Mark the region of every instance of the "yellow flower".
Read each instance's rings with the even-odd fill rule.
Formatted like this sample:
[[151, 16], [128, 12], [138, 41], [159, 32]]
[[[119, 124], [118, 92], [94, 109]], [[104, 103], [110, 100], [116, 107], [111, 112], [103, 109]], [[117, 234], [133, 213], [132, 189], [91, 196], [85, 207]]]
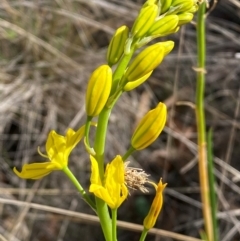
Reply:
[[148, 230], [152, 228], [155, 224], [161, 210], [163, 202], [163, 191], [165, 188], [167, 184], [162, 184], [162, 182], [161, 178], [158, 184], [159, 185], [157, 185], [153, 183], [156, 189], [156, 195], [153, 201], [149, 212], [147, 216], [145, 217], [144, 222], [144, 228]]
[[85, 126], [82, 126], [76, 133], [73, 129], [68, 129], [66, 136], [59, 135], [53, 130], [49, 133], [48, 138], [46, 144], [46, 149], [47, 155], [43, 155], [39, 150], [39, 154], [44, 157], [49, 159], [49, 162], [40, 163], [36, 163], [26, 164], [22, 167], [22, 171], [20, 172], [14, 167], [13, 172], [14, 170], [15, 174], [21, 178], [28, 179], [39, 179], [47, 175], [55, 170], [61, 170], [68, 165], [68, 158], [71, 152], [78, 143], [82, 138], [85, 130]]
[[114, 158], [111, 163], [107, 164], [105, 172], [103, 184], [102, 182], [99, 175], [99, 171], [98, 164], [96, 160], [93, 156], [90, 156], [92, 172], [91, 175], [91, 184], [89, 189], [89, 193], [90, 192], [94, 193], [94, 195], [106, 202], [108, 206], [112, 209], [115, 209], [119, 207], [126, 198], [128, 194], [128, 190], [125, 184], [124, 177], [124, 164], [122, 159], [119, 155]]

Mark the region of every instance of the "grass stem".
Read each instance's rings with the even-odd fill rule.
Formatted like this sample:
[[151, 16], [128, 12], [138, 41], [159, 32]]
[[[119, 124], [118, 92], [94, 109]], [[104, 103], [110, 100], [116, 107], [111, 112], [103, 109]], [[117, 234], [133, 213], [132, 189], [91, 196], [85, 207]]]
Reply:
[[209, 241], [213, 241], [213, 233], [212, 216], [209, 195], [209, 184], [208, 169], [207, 160], [206, 137], [206, 129], [204, 107], [204, 101], [205, 79], [205, 58], [206, 54], [205, 33], [205, 3], [202, 3], [199, 7], [198, 13], [197, 26], [197, 36], [198, 58], [197, 80], [196, 101], [196, 116], [198, 136], [198, 146], [199, 168], [199, 177], [201, 193], [201, 197], [203, 205], [203, 213], [205, 228], [208, 240]]

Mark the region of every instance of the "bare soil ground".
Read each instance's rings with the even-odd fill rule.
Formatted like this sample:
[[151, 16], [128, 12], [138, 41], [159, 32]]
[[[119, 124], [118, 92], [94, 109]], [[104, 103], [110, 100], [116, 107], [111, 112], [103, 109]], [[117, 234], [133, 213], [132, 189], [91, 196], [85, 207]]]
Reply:
[[[69, 0], [1, 0], [0, 9], [0, 169], [0, 240], [17, 241], [102, 241], [103, 237], [99, 225], [92, 212], [84, 203], [73, 186], [61, 172], [56, 172], [38, 181], [21, 180], [11, 171], [14, 166], [20, 168], [23, 164], [44, 160], [37, 153], [38, 145], [44, 153], [44, 145], [48, 132], [53, 129], [62, 134], [70, 127], [76, 129], [85, 122], [84, 102], [87, 80], [94, 69], [105, 62], [107, 46], [116, 28], [124, 24], [131, 26], [143, 1]], [[107, 143], [107, 160], [118, 154], [123, 154], [128, 146], [132, 131], [142, 115], [161, 100], [168, 105], [168, 122], [163, 134], [150, 148], [136, 153], [130, 158], [132, 166], [143, 168], [156, 183], [161, 176], [168, 184], [165, 194], [164, 208], [155, 227], [197, 238], [203, 227], [197, 163], [195, 114], [191, 104], [195, 101], [196, 74], [193, 68], [196, 64], [196, 30], [194, 24], [188, 24], [179, 32], [164, 39], [174, 40], [176, 44], [174, 50], [162, 63], [147, 83], [132, 92], [124, 94], [111, 115]], [[240, 227], [239, 223], [240, 207], [240, 137], [240, 2], [236, 0], [220, 0], [207, 19], [207, 66], [205, 103], [207, 127], [214, 130], [214, 158], [218, 195], [218, 213], [221, 241], [240, 241]], [[124, 227], [124, 222], [119, 229], [119, 241], [134, 241], [139, 239], [140, 232], [134, 224], [141, 224], [150, 206], [155, 192], [151, 189], [146, 195], [136, 191], [131, 194], [119, 211], [119, 220], [130, 222]], [[90, 164], [82, 144], [71, 155], [69, 166], [86, 190], [89, 185]], [[146, 240], [162, 241], [183, 240], [161, 235], [151, 234]]]

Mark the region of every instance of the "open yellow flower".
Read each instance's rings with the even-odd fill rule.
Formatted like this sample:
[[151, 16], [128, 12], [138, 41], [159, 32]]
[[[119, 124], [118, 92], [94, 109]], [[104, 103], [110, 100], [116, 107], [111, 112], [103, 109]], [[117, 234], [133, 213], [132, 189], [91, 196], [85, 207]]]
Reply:
[[119, 155], [114, 158], [111, 163], [107, 164], [104, 177], [104, 182], [102, 183], [100, 178], [98, 164], [96, 160], [93, 156], [90, 156], [92, 172], [91, 175], [91, 184], [89, 190], [90, 192], [94, 193], [94, 195], [103, 200], [104, 200], [111, 209], [117, 209], [122, 203], [126, 198], [128, 194], [128, 190], [125, 184], [124, 177], [124, 164], [122, 159]]
[[144, 228], [148, 230], [152, 228], [155, 224], [161, 210], [163, 202], [163, 192], [167, 184], [163, 184], [161, 178], [158, 184], [158, 185], [151, 183], [155, 186], [156, 190], [156, 194], [151, 206], [150, 210], [147, 216], [145, 217], [144, 222]]
[[46, 144], [46, 149], [47, 155], [42, 154], [39, 150], [39, 154], [49, 160], [48, 162], [40, 163], [36, 163], [26, 164], [22, 167], [22, 171], [20, 172], [14, 167], [13, 172], [14, 170], [15, 174], [21, 178], [28, 179], [39, 179], [47, 175], [55, 170], [61, 170], [68, 165], [68, 158], [71, 152], [78, 143], [82, 138], [85, 130], [85, 126], [82, 126], [76, 133], [73, 129], [68, 129], [66, 136], [59, 135], [53, 130], [49, 133], [48, 138]]

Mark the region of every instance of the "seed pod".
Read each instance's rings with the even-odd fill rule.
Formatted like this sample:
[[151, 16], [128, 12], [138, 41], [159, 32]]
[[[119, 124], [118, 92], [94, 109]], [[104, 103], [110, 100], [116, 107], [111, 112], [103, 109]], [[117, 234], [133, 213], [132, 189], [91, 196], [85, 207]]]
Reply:
[[149, 36], [165, 36], [172, 32], [178, 26], [178, 22], [179, 20], [178, 15], [168, 15], [156, 21], [149, 30], [147, 34]]
[[134, 89], [140, 85], [147, 80], [150, 76], [152, 72], [151, 70], [149, 73], [138, 79], [134, 81], [129, 82], [124, 86], [123, 90], [126, 91], [130, 91]]
[[131, 31], [133, 36], [136, 38], [140, 38], [143, 37], [152, 25], [154, 22], [157, 16], [158, 12], [158, 7], [154, 4], [155, 5], [150, 5], [146, 7], [142, 8], [142, 9], [140, 12], [140, 13], [135, 21]]
[[131, 139], [131, 146], [137, 150], [140, 150], [145, 148], [154, 142], [157, 138], [163, 129], [165, 125], [167, 114], [167, 110], [166, 105], [160, 102], [155, 109], [150, 110], [142, 119], [136, 128], [136, 129]]
[[106, 103], [110, 94], [112, 83], [112, 72], [111, 68], [107, 65], [102, 65], [95, 70], [90, 77], [86, 93], [86, 111], [87, 115], [93, 117], [93, 116], [97, 116], [102, 110]]
[[107, 61], [109, 65], [110, 66], [111, 66], [117, 63], [121, 57], [124, 51], [125, 43], [128, 37], [129, 30], [127, 26], [123, 26], [119, 28], [118, 28], [112, 38], [108, 48], [107, 55]]
[[126, 78], [128, 82], [134, 81], [144, 76], [156, 68], [162, 61], [164, 56], [165, 50], [164, 45], [161, 43], [157, 43], [155, 44], [150, 46], [145, 49], [139, 54], [136, 57], [130, 65], [125, 74], [125, 78]]

